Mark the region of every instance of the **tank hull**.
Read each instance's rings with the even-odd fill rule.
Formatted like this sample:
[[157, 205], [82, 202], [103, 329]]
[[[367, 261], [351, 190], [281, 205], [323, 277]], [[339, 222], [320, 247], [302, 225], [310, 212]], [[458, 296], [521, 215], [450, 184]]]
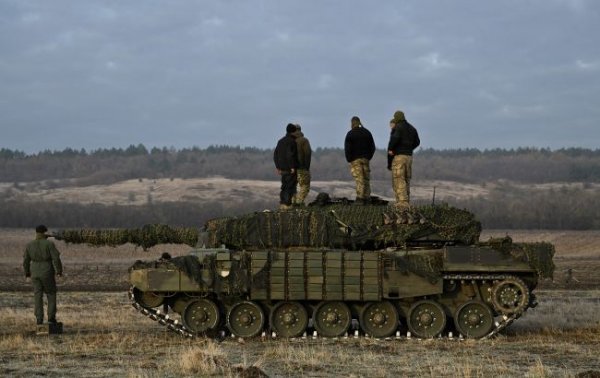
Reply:
[[[265, 331], [292, 337], [299, 336], [299, 332], [291, 332], [281, 319], [302, 322], [306, 316], [306, 325], [297, 325], [304, 334], [310, 327], [325, 336], [338, 336], [339, 331], [350, 332], [350, 328], [336, 318], [358, 320], [360, 332], [378, 337], [386, 337], [409, 328], [418, 337], [433, 337], [455, 330], [462, 317], [461, 335], [478, 338], [496, 334], [498, 317], [519, 316], [533, 304], [532, 292], [537, 283], [538, 272], [526, 261], [519, 261], [509, 254], [487, 246], [447, 246], [435, 249], [380, 251], [316, 250], [231, 251], [227, 250], [197, 250], [190, 254], [199, 263], [194, 276], [174, 265], [171, 260], [135, 266], [130, 271], [130, 279], [142, 307], [148, 308], [160, 306], [180, 314], [190, 334], [226, 331], [245, 338]], [[191, 323], [199, 308], [206, 308], [208, 301], [216, 310], [211, 310], [219, 320], [213, 328]], [[243, 310], [263, 320], [259, 330], [234, 323]], [[480, 318], [484, 325], [469, 334], [469, 328]], [[470, 324], [465, 314], [472, 316]], [[161, 302], [154, 300], [161, 297], [165, 299]], [[435, 323], [424, 327], [427, 322]]]

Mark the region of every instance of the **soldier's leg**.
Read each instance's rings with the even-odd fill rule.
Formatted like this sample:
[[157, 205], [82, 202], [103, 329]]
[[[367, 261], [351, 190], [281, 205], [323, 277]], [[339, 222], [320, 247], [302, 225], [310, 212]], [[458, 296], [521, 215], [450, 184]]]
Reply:
[[370, 164], [368, 160], [364, 159], [362, 166], [362, 172], [364, 184], [363, 198], [368, 199], [369, 199], [371, 195], [370, 178]]
[[280, 197], [281, 201], [280, 203], [285, 206], [290, 206], [292, 202], [292, 198], [296, 192], [297, 179], [295, 174], [287, 173], [282, 173], [282, 188]]
[[56, 295], [57, 289], [55, 280], [54, 276], [50, 276], [50, 277], [44, 280], [44, 290], [46, 293], [48, 304], [47, 313], [48, 311], [48, 322], [56, 322], [56, 313], [57, 309], [56, 302]]
[[37, 323], [39, 324], [43, 323], [43, 285], [40, 278], [32, 278], [32, 282], [34, 289], [34, 312], [36, 319]]
[[296, 194], [294, 203], [299, 204], [303, 204], [310, 190], [310, 184], [311, 178], [309, 170], [298, 170], [298, 190]]
[[362, 168], [359, 159], [356, 159], [350, 163], [352, 177], [355, 179], [356, 189], [356, 198], [358, 199], [362, 199], [363, 191]]
[[407, 158], [406, 169], [406, 185], [407, 199], [409, 203], [410, 201], [410, 184], [412, 176], [412, 156], [408, 156]]
[[285, 204], [286, 192], [285, 193], [286, 186], [285, 177], [285, 173], [282, 173], [281, 176], [280, 198], [280, 204]]
[[409, 207], [409, 201], [407, 192], [406, 177], [406, 160], [404, 155], [398, 155], [394, 157], [392, 164], [392, 181], [396, 199], [396, 206], [401, 209]]

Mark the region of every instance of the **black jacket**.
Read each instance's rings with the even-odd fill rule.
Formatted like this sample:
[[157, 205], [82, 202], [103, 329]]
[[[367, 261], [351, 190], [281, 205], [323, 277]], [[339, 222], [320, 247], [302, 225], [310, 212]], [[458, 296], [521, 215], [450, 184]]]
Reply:
[[388, 147], [388, 151], [392, 151], [396, 155], [412, 155], [414, 150], [420, 145], [420, 141], [417, 130], [412, 125], [405, 120], [394, 127], [391, 132]]
[[388, 168], [391, 168], [391, 161], [395, 155], [405, 155], [412, 156], [414, 150], [420, 145], [420, 141], [417, 130], [407, 121], [403, 121], [399, 123], [392, 129], [388, 146], [388, 151], [393, 151], [393, 156], [388, 154]]
[[286, 134], [287, 135], [279, 140], [276, 147], [274, 151], [274, 162], [277, 169], [283, 171], [289, 171], [292, 169], [297, 169], [298, 165], [298, 158], [297, 145], [294, 137], [290, 134]]
[[351, 162], [360, 158], [365, 158], [371, 161], [376, 149], [372, 135], [369, 130], [361, 126], [350, 129], [347, 134], [345, 140], [345, 151], [346, 161]]

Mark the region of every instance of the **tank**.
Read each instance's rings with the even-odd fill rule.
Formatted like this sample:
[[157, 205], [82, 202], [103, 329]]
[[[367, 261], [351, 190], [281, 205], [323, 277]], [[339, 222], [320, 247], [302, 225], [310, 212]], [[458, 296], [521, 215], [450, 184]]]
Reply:
[[188, 255], [171, 258], [167, 252], [157, 260], [135, 262], [129, 270], [130, 298], [134, 307], [142, 314], [185, 336], [223, 337], [228, 334], [244, 338], [260, 336], [295, 338], [309, 334], [333, 338], [355, 333], [377, 338], [396, 337], [431, 338], [452, 335], [478, 339], [494, 336], [537, 304], [534, 293], [539, 279], [552, 277], [554, 247], [548, 243], [515, 243], [508, 237], [480, 242], [481, 225], [470, 212], [445, 205], [414, 207], [407, 211], [397, 211], [384, 201], [374, 198], [371, 204], [358, 206], [347, 200], [320, 195], [312, 205], [287, 211], [268, 211], [211, 220], [200, 230], [153, 225], [133, 230], [63, 230], [54, 236], [69, 242], [99, 245], [116, 245], [131, 242], [145, 248], [162, 243], [184, 243], [195, 247]]

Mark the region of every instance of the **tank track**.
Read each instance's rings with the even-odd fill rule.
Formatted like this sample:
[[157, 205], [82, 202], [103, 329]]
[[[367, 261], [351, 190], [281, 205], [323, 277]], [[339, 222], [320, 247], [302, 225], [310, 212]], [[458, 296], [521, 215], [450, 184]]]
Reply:
[[[136, 301], [132, 286], [129, 291], [128, 295], [132, 306], [143, 315], [162, 325], [171, 331], [179, 334], [184, 337], [194, 338], [198, 336], [187, 328], [179, 321], [175, 319], [171, 319], [168, 314], [162, 313], [160, 310], [144, 307]], [[530, 301], [523, 309], [510, 315], [501, 315], [501, 321], [495, 321], [494, 328], [486, 335], [479, 339], [488, 339], [493, 337], [510, 325], [524, 313], [529, 307], [534, 307], [538, 304], [535, 299], [535, 295], [530, 292]], [[511, 275], [494, 275], [485, 274], [481, 275], [461, 274], [443, 275], [443, 280], [468, 281], [489, 281], [502, 280], [510, 278], [520, 279]], [[225, 337], [223, 330], [219, 333], [214, 335], [202, 335], [216, 338], [219, 336]], [[406, 336], [410, 339], [410, 332]]]
[[139, 312], [143, 315], [160, 324], [164, 326], [169, 330], [179, 334], [185, 337], [193, 337], [196, 335], [188, 330], [180, 321], [175, 319], [171, 319], [168, 314], [164, 314], [159, 310], [150, 308], [146, 308], [137, 302], [134, 295], [133, 286], [131, 286], [128, 293], [129, 298], [132, 306]]

